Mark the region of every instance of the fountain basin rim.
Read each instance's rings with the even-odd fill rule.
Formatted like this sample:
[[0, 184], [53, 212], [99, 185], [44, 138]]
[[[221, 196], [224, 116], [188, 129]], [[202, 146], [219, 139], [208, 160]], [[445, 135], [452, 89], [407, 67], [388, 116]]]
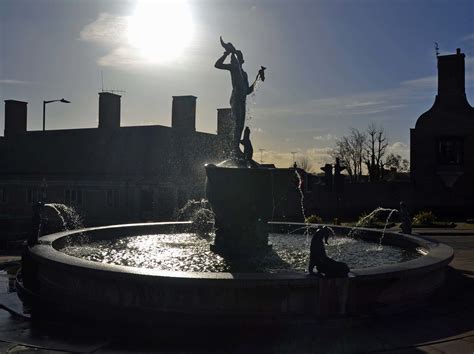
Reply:
[[[189, 225], [193, 223], [188, 222], [164, 222], [128, 224], [94, 227], [71, 231], [65, 231], [40, 237], [39, 244], [30, 248], [31, 255], [39, 261], [53, 262], [68, 267], [79, 267], [106, 273], [111, 272], [142, 276], [151, 276], [167, 278], [195, 279], [206, 280], [234, 280], [238, 279], [247, 280], [315, 280], [319, 278], [301, 272], [267, 273], [196, 272], [168, 271], [133, 267], [95, 262], [68, 255], [54, 248], [53, 243], [61, 238], [79, 235], [85, 232], [105, 230], [151, 228], [159, 226]], [[398, 273], [413, 272], [424, 272], [447, 265], [452, 260], [454, 252], [452, 248], [444, 244], [431, 241], [417, 236], [388, 232], [384, 233], [393, 237], [400, 237], [427, 250], [428, 254], [409, 261], [383, 266], [351, 270], [352, 276], [359, 278], [367, 277], [376, 278], [392, 277]], [[297, 226], [318, 226], [318, 224], [273, 222], [269, 224], [280, 226], [284, 225]], [[334, 225], [328, 225], [336, 230], [339, 229], [346, 230], [351, 228]], [[374, 229], [359, 229], [374, 233]]]
[[291, 171], [295, 169], [291, 167], [289, 168], [265, 167], [254, 168], [235, 166], [236, 167], [220, 166], [213, 164], [205, 164], [205, 168], [208, 169], [212, 169], [233, 170], [238, 170], [257, 171], [270, 170], [287, 171]]

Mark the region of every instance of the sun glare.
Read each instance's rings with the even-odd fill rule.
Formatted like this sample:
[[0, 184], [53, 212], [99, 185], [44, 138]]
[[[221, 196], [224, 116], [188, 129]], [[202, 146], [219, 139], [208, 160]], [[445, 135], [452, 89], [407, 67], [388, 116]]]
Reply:
[[171, 60], [179, 57], [191, 41], [193, 34], [193, 23], [190, 9], [188, 3], [184, 0], [161, 0], [151, 1], [144, 0], [138, 2], [134, 13], [130, 18], [128, 24], [128, 39], [130, 44], [139, 51], [140, 55], [148, 60], [162, 62]]

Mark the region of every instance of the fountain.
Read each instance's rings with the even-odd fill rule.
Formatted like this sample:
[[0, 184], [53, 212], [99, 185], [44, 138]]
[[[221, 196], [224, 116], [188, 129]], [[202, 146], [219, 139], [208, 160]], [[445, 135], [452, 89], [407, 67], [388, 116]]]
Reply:
[[[33, 317], [41, 320], [56, 315], [77, 319], [144, 325], [198, 325], [301, 323], [333, 317], [366, 315], [400, 308], [423, 299], [443, 284], [446, 265], [451, 261], [454, 252], [450, 247], [414, 236], [359, 227], [356, 233], [347, 227], [332, 225], [330, 230], [315, 224], [273, 222], [275, 204], [285, 196], [294, 179], [295, 169], [264, 168], [253, 161], [249, 129], [240, 141], [245, 121], [245, 100], [258, 80], [264, 80], [264, 67], [260, 70], [254, 83], [250, 87], [244, 70], [242, 53], [220, 39], [226, 53], [216, 62], [216, 67], [230, 71], [233, 87], [231, 101], [234, 130], [228, 138], [229, 159], [219, 164], [205, 166], [207, 177], [206, 192], [212, 212], [205, 201], [190, 203], [180, 215], [189, 215], [190, 221], [114, 225], [61, 232], [43, 236], [29, 245], [24, 255], [25, 267], [17, 277], [18, 296], [31, 303]], [[330, 231], [336, 234], [323, 245], [321, 236]], [[313, 264], [319, 271], [316, 276], [307, 273], [308, 268], [313, 273]], [[309, 243], [308, 233], [313, 233], [313, 247]], [[208, 222], [214, 217], [214, 233]], [[230, 54], [231, 64], [223, 63]]]

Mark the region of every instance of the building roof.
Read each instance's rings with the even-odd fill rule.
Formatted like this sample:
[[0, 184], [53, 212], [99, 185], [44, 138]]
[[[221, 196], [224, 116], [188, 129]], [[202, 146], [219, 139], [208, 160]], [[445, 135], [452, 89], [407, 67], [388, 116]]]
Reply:
[[32, 131], [6, 138], [0, 140], [0, 172], [3, 176], [14, 175], [37, 175], [58, 176], [74, 178], [84, 177], [93, 178], [151, 178], [156, 177], [172, 179], [173, 171], [181, 175], [208, 162], [215, 162], [217, 158], [218, 144], [218, 135], [196, 132], [184, 132], [179, 129], [162, 126], [139, 126], [135, 127], [122, 127], [114, 129], [80, 129], [44, 131]]

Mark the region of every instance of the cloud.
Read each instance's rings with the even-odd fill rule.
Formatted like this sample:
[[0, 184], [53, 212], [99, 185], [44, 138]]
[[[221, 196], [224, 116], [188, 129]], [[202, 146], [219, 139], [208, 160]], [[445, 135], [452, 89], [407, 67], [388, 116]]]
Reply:
[[378, 105], [386, 103], [383, 101], [367, 101], [365, 102], [355, 102], [348, 104], [345, 105], [346, 108], [363, 107]]
[[148, 63], [141, 58], [137, 56], [131, 48], [127, 47], [119, 47], [114, 49], [109, 53], [101, 57], [96, 61], [101, 66], [121, 67], [126, 66], [136, 66]]
[[80, 32], [80, 39], [87, 42], [98, 43], [102, 45], [107, 45], [112, 48], [109, 52], [97, 60], [97, 64], [101, 66], [121, 67], [125, 67], [141, 65], [150, 63], [137, 55], [137, 51], [132, 49], [127, 43], [127, 39], [126, 32], [130, 16], [119, 16], [107, 13], [100, 13], [96, 20], [86, 25]]
[[401, 82], [401, 85], [404, 86], [413, 88], [418, 89], [436, 89], [437, 87], [437, 76], [427, 76], [429, 77], [417, 78], [419, 79], [408, 80]]
[[[432, 75], [403, 81], [393, 88], [377, 91], [370, 91], [349, 95], [315, 99], [311, 99], [303, 102], [281, 106], [276, 106], [258, 110], [259, 115], [264, 116], [278, 115], [295, 117], [302, 116], [313, 116], [329, 118], [344, 118], [358, 116], [366, 116], [369, 118], [375, 118], [384, 114], [394, 114], [402, 108], [422, 102], [429, 98], [433, 97], [437, 88], [437, 75]], [[466, 74], [466, 86], [471, 87], [474, 83], [474, 57], [467, 57], [465, 60]]]
[[91, 23], [87, 24], [80, 32], [80, 39], [84, 41], [112, 44], [119, 44], [124, 42], [127, 27], [128, 17], [114, 15], [107, 13], [101, 13], [97, 19]]
[[34, 83], [35, 82], [29, 81], [25, 81], [13, 79], [0, 79], [0, 85], [26, 85]]
[[[81, 41], [99, 44], [110, 49], [108, 52], [97, 59], [97, 65], [125, 69], [134, 68], [138, 66], [149, 66], [158, 64], [161, 66], [173, 66], [174, 69], [185, 70], [195, 70], [197, 66], [203, 66], [207, 68], [209, 65], [209, 60], [205, 53], [208, 48], [202, 38], [194, 40], [186, 49], [188, 54], [186, 58], [169, 61], [165, 60], [158, 54], [146, 57], [143, 54], [143, 50], [136, 48], [130, 44], [127, 32], [129, 27], [131, 16], [121, 16], [104, 12], [99, 14], [97, 19], [92, 22], [85, 25], [80, 32], [79, 37]], [[190, 56], [194, 65], [180, 65], [182, 60], [189, 60]]]
[[398, 155], [400, 155], [404, 158], [409, 159], [410, 153], [410, 147], [409, 145], [402, 142], [396, 142], [387, 146], [387, 155], [391, 153]]
[[313, 136], [313, 140], [322, 141], [327, 141], [336, 140], [338, 136], [331, 134], [327, 133], [329, 134], [323, 135]]
[[258, 113], [262, 115], [282, 115], [295, 117], [312, 115], [329, 118], [335, 118], [355, 116], [372, 116], [395, 111], [410, 104], [418, 102], [420, 98], [429, 95], [433, 93], [413, 92], [419, 88], [414, 85], [402, 85], [393, 89], [361, 93], [351, 95], [310, 100], [300, 103], [267, 108]]
[[461, 41], [474, 41], [474, 33], [470, 33], [472, 34], [469, 34], [461, 38]]
[[[315, 173], [319, 172], [319, 168], [325, 164], [332, 161], [330, 154], [332, 149], [327, 147], [323, 148], [314, 148], [303, 150], [299, 148], [297, 152], [294, 157], [296, 161], [303, 157], [307, 157], [309, 161], [313, 167], [312, 169]], [[270, 163], [274, 164], [278, 167], [286, 168], [293, 165], [293, 154], [290, 152], [281, 152], [269, 150], [265, 150], [262, 155], [263, 159], [263, 163]], [[258, 154], [253, 157], [259, 159], [260, 159], [260, 154]]]

